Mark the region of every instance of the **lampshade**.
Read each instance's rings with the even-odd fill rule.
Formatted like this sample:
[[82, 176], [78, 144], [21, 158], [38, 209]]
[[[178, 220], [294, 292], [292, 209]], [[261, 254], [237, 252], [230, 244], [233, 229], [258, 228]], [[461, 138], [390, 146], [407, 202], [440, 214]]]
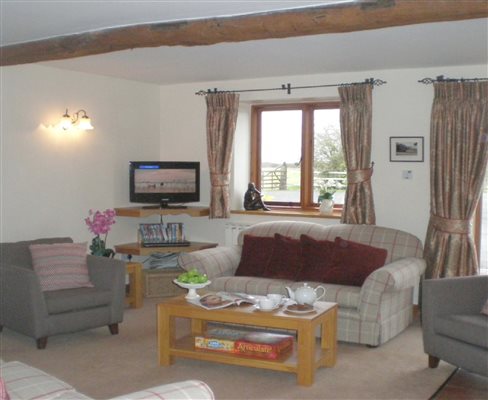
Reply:
[[67, 130], [71, 128], [73, 124], [72, 125], [72, 120], [68, 113], [68, 110], [66, 110], [66, 112], [62, 117], [59, 124], [60, 126], [63, 130]]
[[[93, 130], [94, 128], [91, 122], [91, 119], [87, 116], [86, 111], [82, 109], [76, 112], [73, 117], [70, 116], [67, 108], [65, 113], [62, 117], [59, 124], [63, 130], [67, 130], [73, 127], [82, 130]], [[82, 114], [80, 117], [80, 113]]]
[[93, 130], [94, 128], [91, 123], [91, 119], [87, 116], [85, 115], [78, 120], [77, 124], [76, 124], [79, 129], [86, 130]]

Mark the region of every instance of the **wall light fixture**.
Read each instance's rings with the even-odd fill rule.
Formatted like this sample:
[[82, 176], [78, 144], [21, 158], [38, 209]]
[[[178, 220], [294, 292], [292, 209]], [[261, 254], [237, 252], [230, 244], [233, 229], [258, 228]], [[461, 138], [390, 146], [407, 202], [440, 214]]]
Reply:
[[[82, 130], [90, 130], [94, 129], [93, 125], [91, 124], [91, 120], [88, 116], [85, 110], [82, 109], [73, 114], [73, 117], [70, 116], [67, 108], [65, 113], [62, 117], [60, 122], [60, 126], [63, 130], [67, 130], [73, 127]], [[82, 114], [80, 117], [80, 112]]]

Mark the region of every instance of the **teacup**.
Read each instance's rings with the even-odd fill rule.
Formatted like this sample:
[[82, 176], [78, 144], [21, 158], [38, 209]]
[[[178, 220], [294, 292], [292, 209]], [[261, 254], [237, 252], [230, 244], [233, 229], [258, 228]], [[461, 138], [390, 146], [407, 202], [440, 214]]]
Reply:
[[275, 306], [275, 305], [274, 301], [268, 298], [263, 298], [259, 300], [259, 305], [260, 309], [265, 310], [270, 310], [274, 308]]
[[268, 299], [272, 300], [275, 307], [281, 304], [282, 298], [283, 300], [283, 295], [279, 294], [268, 294], [267, 297]]

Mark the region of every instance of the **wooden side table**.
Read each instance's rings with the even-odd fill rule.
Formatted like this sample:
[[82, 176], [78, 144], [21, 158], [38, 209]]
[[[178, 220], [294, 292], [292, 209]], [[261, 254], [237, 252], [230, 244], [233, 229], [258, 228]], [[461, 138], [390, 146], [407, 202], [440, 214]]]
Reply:
[[143, 282], [142, 271], [143, 267], [142, 264], [134, 262], [127, 262], [126, 265], [126, 271], [129, 276], [129, 292], [126, 297], [126, 300], [130, 307], [135, 308], [139, 308], [143, 306]]

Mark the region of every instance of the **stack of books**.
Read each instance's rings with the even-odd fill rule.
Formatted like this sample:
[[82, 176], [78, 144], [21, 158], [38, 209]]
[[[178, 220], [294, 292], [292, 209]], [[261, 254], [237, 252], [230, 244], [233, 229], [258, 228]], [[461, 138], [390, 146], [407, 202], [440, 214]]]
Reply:
[[248, 357], [269, 359], [274, 360], [292, 352], [294, 338], [290, 335], [259, 331], [250, 331], [220, 328], [210, 330], [204, 335], [195, 337], [195, 348], [198, 350], [222, 352]]

